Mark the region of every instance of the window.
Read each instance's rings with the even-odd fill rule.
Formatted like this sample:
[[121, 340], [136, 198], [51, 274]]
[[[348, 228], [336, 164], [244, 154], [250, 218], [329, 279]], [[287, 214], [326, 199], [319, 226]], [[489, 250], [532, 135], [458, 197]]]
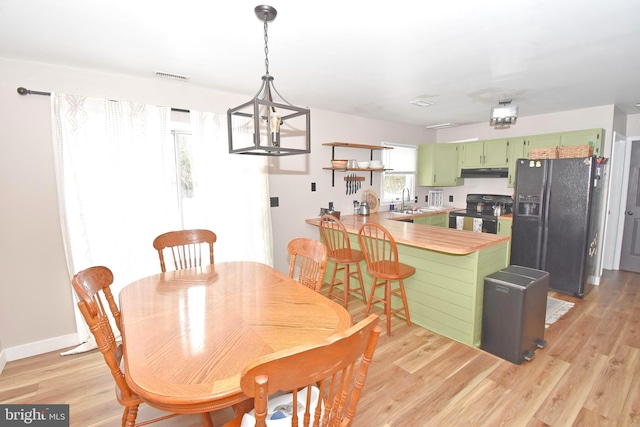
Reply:
[[417, 147], [412, 145], [407, 145], [392, 143], [382, 143], [383, 146], [393, 147], [393, 149], [382, 150], [382, 162], [385, 168], [392, 169], [383, 173], [381, 182], [382, 190], [381, 203], [389, 204], [401, 200], [403, 189], [408, 188], [411, 197], [415, 197], [415, 191], [417, 164]]
[[185, 225], [189, 222], [185, 219], [190, 217], [190, 213], [195, 207], [190, 202], [194, 195], [194, 179], [192, 173], [192, 158], [191, 135], [188, 131], [174, 129], [172, 133], [174, 141], [175, 157], [175, 182], [180, 185], [176, 185], [179, 213], [181, 217], [181, 228], [191, 228]]

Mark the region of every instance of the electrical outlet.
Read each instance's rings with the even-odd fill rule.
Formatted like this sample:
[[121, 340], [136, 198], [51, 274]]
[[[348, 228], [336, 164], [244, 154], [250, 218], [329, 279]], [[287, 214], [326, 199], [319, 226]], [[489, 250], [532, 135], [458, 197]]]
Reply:
[[425, 203], [428, 202], [428, 195], [426, 195], [425, 198]]
[[311, 191], [314, 192], [316, 191], [316, 184], [317, 183], [313, 182], [311, 184]]
[[279, 205], [279, 197], [270, 197], [270, 206], [273, 207], [278, 207]]
[[449, 202], [453, 202], [454, 200], [454, 199], [453, 195], [449, 195]]

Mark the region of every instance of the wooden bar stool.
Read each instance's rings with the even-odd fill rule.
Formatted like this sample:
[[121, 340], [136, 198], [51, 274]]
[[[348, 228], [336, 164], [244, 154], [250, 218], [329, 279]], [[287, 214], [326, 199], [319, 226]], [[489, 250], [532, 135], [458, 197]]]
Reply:
[[[393, 237], [384, 227], [376, 223], [365, 223], [360, 229], [358, 235], [360, 246], [364, 253], [368, 272], [374, 276], [372, 287], [366, 308], [366, 315], [369, 315], [372, 304], [381, 302], [384, 307], [387, 325], [387, 335], [390, 335], [390, 328], [391, 314], [404, 312], [407, 324], [411, 325], [409, 312], [403, 280], [416, 273], [414, 267], [399, 262], [397, 246]], [[402, 301], [402, 306], [392, 310], [392, 296], [399, 296]], [[377, 287], [384, 287], [384, 297], [380, 298], [374, 294]], [[394, 281], [398, 281], [399, 286], [392, 289], [390, 284]]]
[[[330, 298], [334, 298], [344, 302], [345, 309], [348, 309], [348, 300], [349, 294], [353, 293], [360, 294], [363, 301], [366, 301], [366, 295], [360, 266], [360, 262], [364, 260], [364, 254], [359, 250], [352, 249], [347, 231], [341, 221], [329, 214], [325, 214], [321, 217], [320, 224], [320, 229], [321, 237], [328, 250], [329, 259], [334, 262], [328, 296]], [[336, 284], [338, 285], [342, 284], [344, 289], [343, 296], [333, 295], [333, 289]], [[352, 288], [350, 282], [351, 277], [357, 279], [358, 287]], [[343, 270], [343, 279], [336, 279], [336, 275], [339, 270]], [[355, 263], [355, 271], [350, 269]]]

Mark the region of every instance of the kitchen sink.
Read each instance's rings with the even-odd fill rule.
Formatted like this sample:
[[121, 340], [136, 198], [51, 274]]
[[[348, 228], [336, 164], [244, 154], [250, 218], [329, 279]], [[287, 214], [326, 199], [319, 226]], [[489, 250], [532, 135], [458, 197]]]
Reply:
[[442, 211], [445, 209], [442, 207], [422, 207], [418, 209], [418, 211], [423, 212], [435, 212]]
[[402, 216], [415, 215], [423, 213], [437, 212], [445, 210], [443, 209], [445, 208], [437, 207], [420, 207], [422, 208], [413, 209], [409, 209], [394, 211], [390, 211], [390, 214], [395, 215]]
[[414, 215], [420, 213], [419, 211], [409, 210], [405, 210], [403, 211], [390, 211], [390, 214], [397, 215], [405, 215], [403, 216], [410, 215]]

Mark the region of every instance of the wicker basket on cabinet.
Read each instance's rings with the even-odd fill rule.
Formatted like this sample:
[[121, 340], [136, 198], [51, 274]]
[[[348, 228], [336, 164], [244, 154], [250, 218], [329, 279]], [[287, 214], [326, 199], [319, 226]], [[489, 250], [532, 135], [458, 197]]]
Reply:
[[579, 145], [577, 146], [563, 146], [558, 148], [558, 158], [573, 158], [588, 157], [593, 155], [593, 148], [589, 145]]
[[529, 150], [529, 159], [554, 159], [558, 158], [558, 147], [548, 147], [546, 148], [537, 148]]

